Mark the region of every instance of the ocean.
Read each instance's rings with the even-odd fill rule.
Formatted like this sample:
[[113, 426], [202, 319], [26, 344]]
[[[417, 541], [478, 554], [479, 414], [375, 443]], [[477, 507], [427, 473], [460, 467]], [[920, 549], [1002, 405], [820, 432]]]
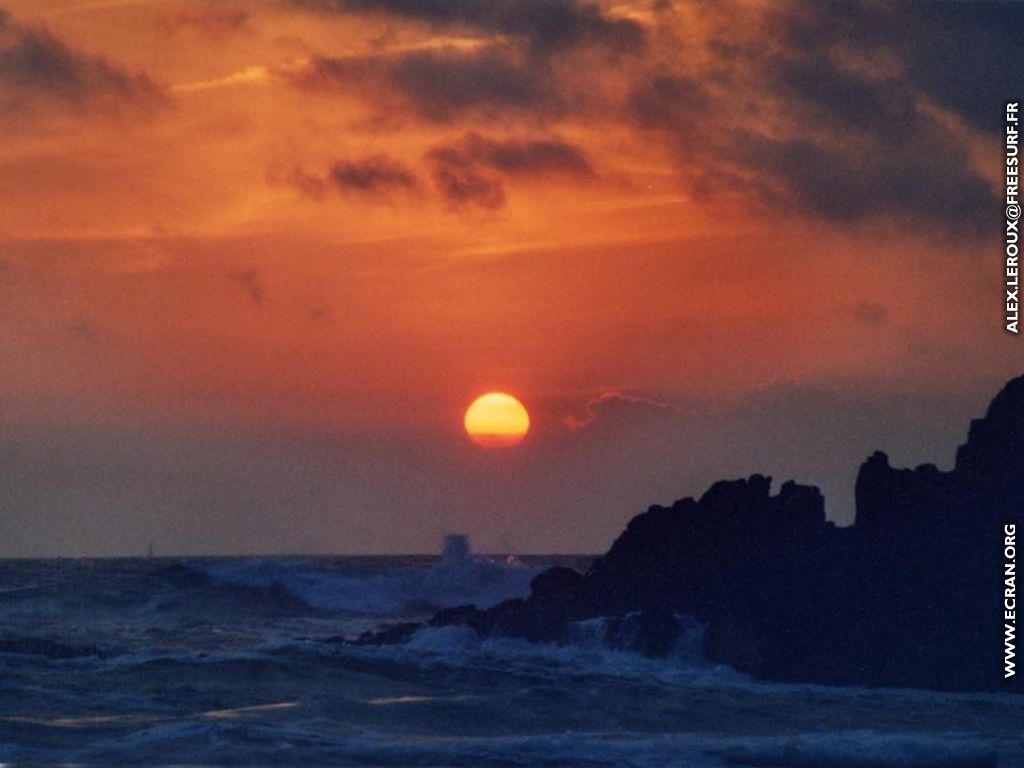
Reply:
[[456, 545], [440, 556], [0, 560], [0, 763], [24, 764], [447, 766], [752, 766], [782, 768], [896, 766], [1024, 766], [1024, 706], [1018, 696], [763, 683], [702, 659], [700, 625], [692, 620], [668, 659], [647, 659], [622, 642], [606, 642], [602, 619], [578, 623], [568, 644], [556, 646], [505, 639], [479, 639], [466, 627], [425, 628], [400, 645], [365, 647], [339, 642], [390, 622], [426, 619], [439, 608], [474, 603], [482, 607], [528, 593], [530, 578], [552, 564], [586, 569], [589, 557], [479, 557]]

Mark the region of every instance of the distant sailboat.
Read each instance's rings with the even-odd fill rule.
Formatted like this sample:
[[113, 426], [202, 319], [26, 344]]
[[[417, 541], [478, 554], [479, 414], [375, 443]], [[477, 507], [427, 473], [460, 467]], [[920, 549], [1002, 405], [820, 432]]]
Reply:
[[154, 547], [152, 542], [151, 541], [148, 545], [147, 552], [147, 558], [152, 558], [155, 556], [154, 553]]

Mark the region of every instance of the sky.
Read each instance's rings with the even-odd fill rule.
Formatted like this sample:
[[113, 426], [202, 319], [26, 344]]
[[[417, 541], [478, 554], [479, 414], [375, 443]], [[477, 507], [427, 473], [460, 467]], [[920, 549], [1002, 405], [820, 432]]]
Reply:
[[[702, 493], [713, 480], [761, 473], [821, 486], [831, 520], [850, 524], [857, 467], [876, 448], [900, 465], [950, 466], [968, 427], [1007, 379], [1024, 371], [1022, 343], [1002, 330], [1001, 192], [1004, 103], [1022, 95], [1024, 7], [1015, 4], [522, 0], [2, 0], [0, 32], [0, 556], [108, 556], [158, 554], [412, 553], [436, 551], [445, 533], [466, 533], [477, 550], [501, 553], [600, 552], [646, 506]], [[475, 397], [492, 389], [515, 394], [530, 411], [531, 433], [515, 448], [482, 450], [463, 432], [462, 413]]]

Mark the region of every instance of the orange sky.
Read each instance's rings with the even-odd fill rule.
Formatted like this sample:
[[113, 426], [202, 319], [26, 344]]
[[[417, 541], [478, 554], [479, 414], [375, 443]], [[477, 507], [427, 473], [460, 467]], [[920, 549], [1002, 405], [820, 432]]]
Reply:
[[[831, 513], [848, 521], [850, 484], [862, 451], [908, 431], [902, 461], [947, 460], [967, 421], [1021, 364], [1020, 344], [1000, 331], [997, 114], [977, 110], [965, 85], [1011, 74], [987, 72], [984, 48], [1008, 44], [989, 22], [921, 7], [844, 4], [847, 34], [836, 36], [822, 6], [762, 3], [494, 3], [282, 0], [260, 3], [106, 0], [6, 1], [0, 23], [0, 420], [9, 427], [3, 451], [20, 478], [7, 500], [6, 554], [133, 553], [154, 537], [174, 551], [429, 551], [446, 528], [466, 529], [483, 548], [595, 550], [643, 505], [697, 492], [718, 475], [764, 470], [733, 434], [755, 419], [742, 443], [774, 440], [747, 405], [781, 391], [762, 411], [782, 418], [794, 397], [814, 414], [772, 469], [842, 494]], [[478, 457], [460, 434], [462, 409], [488, 388], [513, 391], [530, 407], [534, 430], [513, 458]], [[256, 473], [274, 477], [290, 523], [277, 525], [273, 508], [253, 514], [247, 490]], [[131, 446], [164, 442], [183, 455], [216, 456], [223, 471], [198, 478], [191, 458], [160, 474], [165, 458]], [[293, 468], [284, 456], [294, 435], [337, 441], [334, 466], [315, 447]], [[945, 82], [926, 67], [953, 34], [953, 62], [966, 77]], [[107, 468], [111, 482], [99, 491], [78, 466], [84, 454]], [[712, 443], [706, 468], [692, 455], [692, 429]], [[596, 473], [621, 479], [604, 490], [582, 487]], [[286, 489], [321, 487], [304, 501]], [[819, 439], [836, 449], [822, 465]]]

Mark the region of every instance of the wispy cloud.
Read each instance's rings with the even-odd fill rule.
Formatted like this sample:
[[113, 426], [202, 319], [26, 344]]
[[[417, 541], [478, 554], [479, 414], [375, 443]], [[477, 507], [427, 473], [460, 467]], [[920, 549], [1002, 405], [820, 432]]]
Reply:
[[273, 77], [271, 71], [268, 67], [260, 65], [253, 65], [220, 78], [179, 84], [171, 86], [170, 91], [174, 93], [185, 93], [205, 91], [242, 85], [261, 84], [269, 82]]

